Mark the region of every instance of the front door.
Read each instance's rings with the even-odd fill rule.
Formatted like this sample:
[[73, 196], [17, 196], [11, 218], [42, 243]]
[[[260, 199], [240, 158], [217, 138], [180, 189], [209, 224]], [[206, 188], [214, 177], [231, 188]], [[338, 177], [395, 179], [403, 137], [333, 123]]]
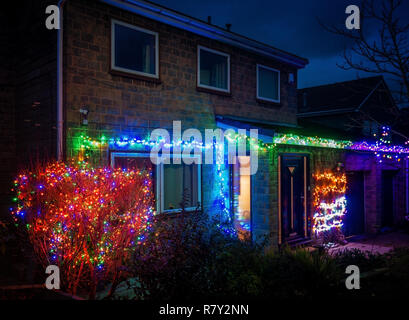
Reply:
[[284, 154], [279, 157], [280, 189], [280, 195], [281, 201], [280, 206], [281, 240], [286, 241], [291, 241], [297, 238], [304, 238], [308, 236], [307, 227], [307, 193], [308, 181], [307, 177], [308, 157], [304, 155], [294, 154]]

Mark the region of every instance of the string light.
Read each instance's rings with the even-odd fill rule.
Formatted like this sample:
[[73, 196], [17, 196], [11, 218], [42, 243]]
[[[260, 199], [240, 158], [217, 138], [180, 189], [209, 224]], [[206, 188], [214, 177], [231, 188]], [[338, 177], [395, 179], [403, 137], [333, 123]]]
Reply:
[[309, 146], [326, 148], [345, 149], [352, 145], [352, 142], [347, 140], [340, 140], [328, 139], [316, 137], [301, 136], [292, 134], [284, 134], [276, 133], [274, 137], [274, 143], [279, 144], [297, 145], [302, 146]]
[[96, 274], [100, 276], [110, 272], [117, 264], [118, 259], [126, 259], [135, 246], [142, 243], [151, 226], [151, 221], [154, 214], [152, 186], [152, 173], [147, 170], [128, 170], [105, 168], [90, 168], [86, 163], [66, 164], [58, 162], [37, 168], [33, 171], [20, 174], [14, 182], [14, 190], [17, 194], [15, 207], [10, 210], [16, 224], [26, 225], [29, 237], [44, 264], [56, 264], [63, 268], [67, 282], [81, 278], [82, 274]]
[[313, 175], [315, 185], [313, 195], [314, 214], [313, 217], [313, 233], [318, 237], [320, 233], [333, 229], [331, 228], [336, 228], [340, 229], [343, 225], [343, 219], [346, 213], [346, 205], [347, 203], [345, 195], [347, 182], [345, 173], [335, 172], [337, 173], [329, 172], [325, 172]]

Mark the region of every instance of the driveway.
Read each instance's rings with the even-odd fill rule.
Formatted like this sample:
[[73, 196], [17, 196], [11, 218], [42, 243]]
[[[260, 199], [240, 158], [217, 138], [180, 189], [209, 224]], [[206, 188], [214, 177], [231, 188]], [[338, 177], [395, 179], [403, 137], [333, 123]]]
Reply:
[[368, 251], [374, 253], [378, 253], [383, 254], [388, 252], [395, 248], [402, 247], [409, 247], [409, 236], [407, 233], [399, 232], [391, 232], [387, 233], [373, 235], [366, 235], [356, 236], [346, 240], [349, 242], [345, 245], [344, 245], [329, 249], [329, 253], [335, 253], [341, 251], [352, 249], [358, 249], [364, 251]]

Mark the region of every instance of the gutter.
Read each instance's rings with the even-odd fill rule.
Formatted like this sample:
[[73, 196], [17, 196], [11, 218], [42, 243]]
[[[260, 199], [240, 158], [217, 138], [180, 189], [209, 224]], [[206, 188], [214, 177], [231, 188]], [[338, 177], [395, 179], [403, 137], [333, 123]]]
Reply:
[[60, 27], [57, 31], [57, 151], [57, 160], [62, 162], [63, 158], [63, 127], [64, 123], [63, 114], [63, 6], [66, 0], [59, 0], [58, 5], [59, 9]]
[[208, 38], [213, 39], [260, 54], [289, 64], [299, 68], [303, 68], [308, 64], [308, 60], [286, 52], [255, 40], [225, 30], [221, 28], [177, 12], [173, 10], [165, 8], [147, 1], [135, 0], [99, 0], [104, 3], [161, 22]]

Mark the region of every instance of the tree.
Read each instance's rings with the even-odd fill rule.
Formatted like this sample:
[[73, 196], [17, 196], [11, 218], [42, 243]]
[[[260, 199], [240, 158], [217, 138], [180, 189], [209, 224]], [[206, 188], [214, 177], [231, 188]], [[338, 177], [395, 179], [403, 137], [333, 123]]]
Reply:
[[[393, 90], [394, 97], [399, 102], [409, 102], [409, 44], [408, 40], [409, 22], [404, 21], [401, 16], [404, 9], [401, 0], [363, 0], [360, 9], [361, 19], [360, 29], [355, 29], [349, 30], [344, 26], [340, 27], [321, 24], [328, 31], [348, 39], [352, 41], [352, 46], [344, 49], [343, 56], [343, 63], [337, 65], [344, 70], [352, 69], [377, 74], [389, 75], [391, 79], [399, 84], [399, 90]], [[375, 30], [375, 34], [368, 31]]]
[[[342, 69], [347, 70], [354, 70], [384, 75], [397, 84], [391, 88], [392, 95], [398, 105], [407, 105], [409, 101], [409, 22], [402, 20], [402, 14], [405, 10], [402, 0], [363, 0], [360, 7], [360, 29], [355, 29], [349, 30], [344, 26], [325, 25], [321, 21], [320, 23], [327, 31], [339, 35], [352, 42], [351, 46], [345, 48], [343, 52], [343, 63], [336, 64]], [[396, 124], [396, 128], [400, 129], [405, 127], [405, 121], [407, 122], [401, 114], [396, 117], [399, 121]], [[396, 134], [408, 140], [407, 133], [400, 130], [392, 129], [392, 133]]]

